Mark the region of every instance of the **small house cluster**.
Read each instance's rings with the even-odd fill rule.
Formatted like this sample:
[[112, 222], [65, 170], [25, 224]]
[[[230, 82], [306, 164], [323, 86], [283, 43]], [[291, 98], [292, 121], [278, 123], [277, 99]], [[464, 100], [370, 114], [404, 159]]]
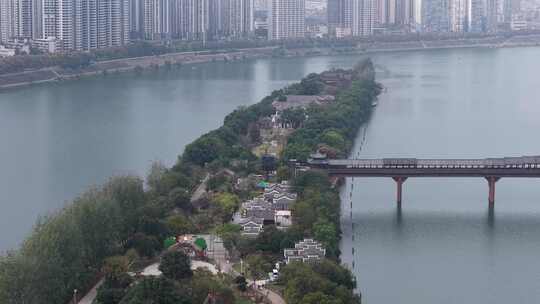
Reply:
[[325, 257], [326, 251], [322, 244], [312, 239], [305, 239], [295, 244], [295, 248], [285, 249], [284, 252], [285, 263], [288, 264], [295, 261], [306, 262], [317, 261], [322, 259]]
[[244, 202], [241, 207], [239, 213], [235, 218], [236, 223], [242, 226], [243, 234], [255, 236], [262, 232], [265, 225], [274, 225], [279, 229], [287, 229], [292, 223], [292, 216], [291, 209], [297, 198], [297, 194], [292, 192], [292, 187], [286, 181], [276, 184], [268, 184], [262, 195], [251, 200]]

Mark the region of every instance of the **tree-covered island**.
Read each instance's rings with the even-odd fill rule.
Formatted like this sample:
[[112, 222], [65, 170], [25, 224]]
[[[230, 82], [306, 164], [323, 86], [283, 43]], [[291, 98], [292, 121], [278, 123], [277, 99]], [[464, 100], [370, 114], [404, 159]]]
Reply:
[[[311, 74], [297, 83], [272, 93], [257, 104], [237, 109], [225, 118], [223, 126], [202, 136], [188, 146], [171, 169], [155, 162], [145, 180], [135, 176], [114, 177], [104, 185], [88, 190], [63, 209], [38, 220], [32, 233], [19, 248], [0, 257], [0, 303], [70, 303], [100, 282], [95, 303], [105, 304], [166, 303], [261, 303], [271, 291], [290, 304], [330, 303], [335, 304], [360, 303], [355, 280], [351, 272], [339, 264], [340, 216], [339, 188], [322, 172], [309, 171], [294, 175], [287, 165], [291, 159], [304, 160], [313, 152], [319, 150], [331, 157], [347, 157], [359, 128], [369, 118], [373, 104], [381, 89], [375, 78], [374, 66], [370, 60], [363, 60], [350, 70], [335, 69], [318, 74]], [[323, 255], [312, 259], [305, 259], [299, 249], [303, 244]], [[254, 287], [262, 280], [268, 281], [265, 289]], [[224, 255], [218, 254], [217, 245], [225, 249]]]

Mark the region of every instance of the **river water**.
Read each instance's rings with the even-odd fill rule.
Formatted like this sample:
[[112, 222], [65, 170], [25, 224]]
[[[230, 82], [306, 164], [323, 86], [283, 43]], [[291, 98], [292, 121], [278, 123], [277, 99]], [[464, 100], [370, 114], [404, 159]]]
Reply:
[[[59, 209], [90, 185], [101, 184], [111, 175], [128, 174], [144, 175], [153, 160], [160, 160], [171, 166], [185, 145], [203, 133], [219, 126], [224, 116], [238, 106], [256, 102], [271, 92], [306, 75], [333, 67], [348, 67], [364, 56], [344, 55], [340, 56], [285, 59], [264, 59], [246, 62], [205, 64], [169, 72], [149, 72], [140, 76], [116, 75], [0, 93], [0, 251], [15, 247], [29, 232], [37, 217]], [[498, 183], [496, 211], [488, 214], [486, 181], [478, 179], [409, 179], [404, 186], [404, 200], [401, 212], [396, 209], [394, 183], [387, 179], [358, 179], [348, 181], [343, 191], [343, 260], [356, 273], [365, 303], [527, 303], [540, 301], [540, 265], [535, 261], [540, 251], [540, 190], [535, 180], [502, 180]], [[380, 81], [387, 88], [370, 122], [359, 136], [354, 154], [363, 157], [479, 157], [528, 154], [540, 154], [537, 132], [540, 126], [540, 105], [536, 99], [540, 94], [540, 80], [535, 76], [540, 67], [540, 48], [456, 50], [393, 53], [373, 55]]]

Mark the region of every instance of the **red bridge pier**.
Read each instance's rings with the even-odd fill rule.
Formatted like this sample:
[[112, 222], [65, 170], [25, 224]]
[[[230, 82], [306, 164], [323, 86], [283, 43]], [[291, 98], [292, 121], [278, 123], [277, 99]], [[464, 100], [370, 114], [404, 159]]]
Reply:
[[487, 176], [489, 177], [485, 177], [488, 182], [489, 190], [488, 200], [490, 208], [491, 207], [493, 207], [495, 202], [495, 188], [496, 182], [500, 180], [500, 177], [492, 176]]
[[398, 205], [401, 206], [402, 198], [402, 187], [403, 183], [407, 180], [407, 177], [393, 177], [393, 179], [396, 183], [397, 187], [397, 195], [396, 200]]

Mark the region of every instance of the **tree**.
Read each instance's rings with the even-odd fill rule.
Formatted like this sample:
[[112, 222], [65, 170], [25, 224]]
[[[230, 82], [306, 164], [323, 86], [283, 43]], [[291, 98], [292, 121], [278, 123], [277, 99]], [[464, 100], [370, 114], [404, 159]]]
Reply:
[[242, 275], [240, 275], [235, 278], [234, 282], [238, 290], [242, 291], [240, 292], [245, 292], [247, 289], [247, 282], [246, 278]]
[[143, 233], [136, 233], [127, 241], [127, 248], [131, 248], [135, 249], [140, 256], [150, 258], [155, 256], [156, 252], [160, 250], [162, 246], [161, 242], [157, 238], [152, 236], [148, 236]]
[[163, 274], [167, 278], [175, 280], [179, 280], [192, 277], [193, 273], [191, 269], [191, 261], [189, 257], [185, 254], [179, 251], [168, 251], [163, 255], [159, 269]]
[[141, 280], [138, 284], [134, 284], [128, 291], [126, 295], [119, 304], [191, 304], [189, 297], [185, 292], [181, 292], [180, 286], [179, 286], [172, 280], [162, 277], [148, 277]]
[[169, 201], [179, 208], [186, 209], [190, 206], [190, 202], [191, 196], [190, 192], [186, 189], [181, 187], [176, 187], [170, 191], [168, 197], [169, 197]]
[[232, 290], [229, 286], [225, 285], [224, 282], [207, 270], [205, 269], [198, 269], [194, 271], [194, 274], [190, 284], [192, 303], [203, 303], [209, 294], [213, 295], [216, 301], [215, 303], [224, 304], [231, 304], [235, 303], [235, 299], [234, 294]]
[[336, 227], [334, 224], [323, 218], [320, 218], [313, 226], [313, 232], [315, 239], [321, 242], [328, 249], [329, 247], [332, 251], [339, 246], [338, 245], [339, 239]]
[[274, 265], [272, 260], [262, 255], [258, 254], [250, 255], [246, 256], [247, 269], [247, 273], [249, 273], [250, 277], [256, 280], [259, 279], [267, 278], [269, 273], [272, 271]]
[[306, 119], [306, 111], [302, 108], [298, 108], [294, 109], [286, 109], [281, 113], [280, 118], [281, 122], [288, 124], [293, 128], [298, 128], [303, 124]]
[[129, 270], [130, 262], [128, 258], [124, 256], [114, 256], [106, 259], [102, 270], [105, 274], [105, 278], [112, 284], [116, 286], [122, 279], [122, 275], [126, 273]]
[[322, 135], [321, 140], [324, 143], [332, 147], [344, 152], [343, 149], [345, 149], [345, 141], [344, 137], [340, 133], [335, 130], [328, 130]]
[[170, 232], [174, 235], [181, 235], [194, 232], [195, 228], [192, 222], [186, 216], [179, 214], [170, 217], [166, 220], [166, 224]]
[[164, 164], [158, 161], [154, 161], [156, 162], [153, 162], [147, 175], [146, 182], [149, 188], [157, 193], [162, 193], [163, 189], [161, 185], [162, 180], [164, 176], [167, 172], [168, 170]]
[[327, 295], [321, 292], [314, 292], [312, 293], [306, 294], [303, 298], [299, 303], [300, 304], [345, 304], [340, 300], [333, 297], [334, 296]]
[[234, 212], [238, 209], [240, 203], [240, 199], [235, 194], [223, 192], [213, 197], [212, 200], [213, 206], [218, 209], [216, 210], [218, 214], [222, 218], [224, 222], [229, 221], [232, 216]]

